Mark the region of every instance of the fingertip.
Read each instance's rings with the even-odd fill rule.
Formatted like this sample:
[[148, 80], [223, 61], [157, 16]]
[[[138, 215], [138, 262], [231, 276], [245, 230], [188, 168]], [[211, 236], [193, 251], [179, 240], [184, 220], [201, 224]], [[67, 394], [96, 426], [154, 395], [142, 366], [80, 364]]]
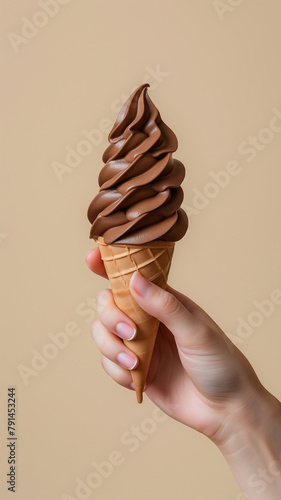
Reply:
[[95, 248], [90, 250], [86, 255], [85, 259], [88, 266], [91, 271], [92, 271], [96, 274], [102, 276], [102, 277], [107, 278], [107, 276], [103, 261], [102, 262], [100, 251], [98, 247]]
[[143, 277], [141, 273], [137, 271], [135, 271], [130, 280], [130, 289], [139, 295], [144, 298], [146, 298], [150, 295], [153, 286], [151, 282], [144, 277]]
[[97, 248], [94, 248], [89, 250], [86, 255], [85, 260], [87, 264], [91, 269], [93, 261], [94, 259], [95, 261], [96, 252]]
[[91, 255], [93, 251], [93, 249], [92, 249], [88, 251], [86, 255], [85, 260], [88, 266], [89, 266], [89, 264], [91, 260]]
[[132, 340], [136, 337], [137, 331], [136, 327], [134, 326], [133, 326], [127, 322], [123, 321], [119, 321], [117, 324], [115, 329], [117, 334], [123, 339], [127, 341], [131, 341]]

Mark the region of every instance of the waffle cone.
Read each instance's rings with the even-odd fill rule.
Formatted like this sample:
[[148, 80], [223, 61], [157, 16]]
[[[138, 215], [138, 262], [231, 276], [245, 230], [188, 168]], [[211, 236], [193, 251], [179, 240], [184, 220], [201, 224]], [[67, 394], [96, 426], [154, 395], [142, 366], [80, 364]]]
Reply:
[[132, 372], [132, 376], [136, 392], [138, 402], [142, 403], [142, 395], [153, 351], [159, 325], [159, 320], [153, 317], [143, 310], [133, 298], [130, 292], [129, 285], [130, 279], [134, 272], [138, 270], [147, 279], [164, 289], [165, 290], [174, 248], [174, 243], [157, 240], [140, 246], [124, 244], [116, 245], [107, 245], [102, 238], [98, 238], [98, 242], [101, 254], [110, 283], [116, 305], [137, 325], [137, 334], [134, 340], [128, 341], [124, 341], [124, 344], [138, 356], [139, 361], [138, 365]]

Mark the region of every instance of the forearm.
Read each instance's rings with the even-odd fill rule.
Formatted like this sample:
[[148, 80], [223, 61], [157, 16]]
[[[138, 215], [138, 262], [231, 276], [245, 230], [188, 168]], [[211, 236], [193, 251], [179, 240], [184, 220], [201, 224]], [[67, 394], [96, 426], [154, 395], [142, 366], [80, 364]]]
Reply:
[[252, 405], [248, 409], [244, 409], [244, 414], [233, 420], [232, 427], [232, 433], [226, 441], [219, 447], [224, 455], [244, 495], [245, 499], [250, 500], [281, 500], [281, 404], [270, 394], [264, 390], [261, 396], [257, 397], [256, 405]]

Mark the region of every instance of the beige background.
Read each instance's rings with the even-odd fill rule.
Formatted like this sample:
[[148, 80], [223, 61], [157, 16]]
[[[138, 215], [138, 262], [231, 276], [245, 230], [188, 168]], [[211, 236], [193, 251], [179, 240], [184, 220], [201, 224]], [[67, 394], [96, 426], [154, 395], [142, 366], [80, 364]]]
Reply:
[[[186, 164], [185, 206], [196, 205], [195, 192], [208, 193], [199, 213], [190, 215], [190, 229], [185, 239], [178, 244], [170, 276], [170, 283], [197, 301], [226, 331], [251, 361], [265, 386], [280, 399], [280, 339], [281, 305], [276, 305], [267, 317], [252, 313], [257, 310], [253, 302], [269, 299], [273, 290], [281, 288], [280, 276], [280, 192], [281, 118], [272, 121], [275, 107], [281, 114], [280, 25], [281, 6], [279, 0], [229, 0], [220, 3], [228, 10], [219, 10], [218, 3], [211, 0], [101, 1], [93, 0], [52, 2], [32, 0], [7, 2], [1, 1], [2, 61], [5, 68], [1, 91], [3, 132], [0, 235], [2, 307], [1, 418], [1, 499], [12, 498], [6, 489], [7, 459], [6, 403], [8, 386], [15, 385], [17, 392], [17, 500], [70, 500], [84, 498], [107, 500], [151, 499], [240, 500], [239, 490], [220, 452], [201, 435], [169, 419], [159, 422], [160, 415], [148, 399], [140, 406], [136, 404], [134, 394], [115, 385], [101, 369], [98, 352], [88, 332], [95, 315], [95, 298], [106, 282], [90, 274], [83, 257], [94, 244], [88, 238], [87, 206], [97, 191], [97, 175], [102, 165], [101, 156], [107, 144], [107, 128], [112, 124], [122, 100], [145, 79], [151, 84], [150, 95], [179, 140], [178, 158]], [[229, 161], [236, 161], [236, 176], [231, 176], [227, 187], [210, 187], [210, 172], [225, 171]], [[118, 450], [121, 464], [107, 470], [109, 477], [101, 479], [93, 464], [118, 458], [113, 450]], [[52, 347], [51, 334], [62, 332], [70, 321], [68, 343], [64, 348]], [[72, 169], [66, 162], [67, 147], [83, 152]], [[32, 366], [32, 358], [43, 351], [49, 358], [38, 372]], [[88, 148], [82, 131], [95, 129], [96, 145]], [[77, 492], [77, 478], [83, 481], [92, 479], [94, 488]], [[238, 316], [256, 325], [241, 333], [238, 329]], [[255, 150], [245, 153], [249, 136], [260, 136]], [[141, 434], [133, 439], [134, 428], [140, 426]], [[41, 6], [48, 3], [49, 14]]]

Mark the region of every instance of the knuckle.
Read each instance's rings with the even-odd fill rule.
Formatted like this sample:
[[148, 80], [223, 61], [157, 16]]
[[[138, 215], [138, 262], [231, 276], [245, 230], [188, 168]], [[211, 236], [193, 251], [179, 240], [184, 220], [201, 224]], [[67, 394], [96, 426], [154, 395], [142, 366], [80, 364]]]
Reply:
[[97, 297], [97, 310], [99, 315], [101, 315], [107, 305], [108, 305], [110, 296], [110, 291], [106, 289], [99, 292], [99, 293]]
[[102, 355], [100, 359], [100, 361], [101, 365], [106, 372], [107, 372], [106, 365], [106, 357]]
[[205, 343], [213, 342], [214, 340], [214, 332], [212, 328], [208, 325], [204, 324], [201, 324], [200, 328], [200, 332], [203, 339], [204, 338]]
[[102, 367], [107, 374], [108, 375], [112, 378], [113, 378], [114, 372], [113, 368], [112, 363], [109, 358], [102, 354], [101, 359], [100, 357], [100, 362]]
[[100, 323], [99, 319], [95, 319], [91, 326], [90, 331], [92, 337], [94, 338], [97, 331], [100, 325]]
[[102, 354], [107, 355], [111, 352], [112, 342], [110, 340], [106, 339], [101, 339], [101, 340], [99, 348], [102, 353]]
[[174, 295], [171, 294], [167, 292], [165, 292], [163, 296], [161, 307], [166, 314], [171, 315], [176, 315], [180, 312], [181, 308], [181, 305]]
[[201, 322], [197, 328], [198, 334], [205, 339], [206, 339], [210, 337], [212, 333], [212, 329], [206, 324], [202, 322]]
[[194, 339], [194, 342], [199, 346], [206, 346], [211, 345], [214, 341], [214, 334], [213, 330], [209, 326], [205, 324], [201, 324], [196, 330], [193, 335]]

